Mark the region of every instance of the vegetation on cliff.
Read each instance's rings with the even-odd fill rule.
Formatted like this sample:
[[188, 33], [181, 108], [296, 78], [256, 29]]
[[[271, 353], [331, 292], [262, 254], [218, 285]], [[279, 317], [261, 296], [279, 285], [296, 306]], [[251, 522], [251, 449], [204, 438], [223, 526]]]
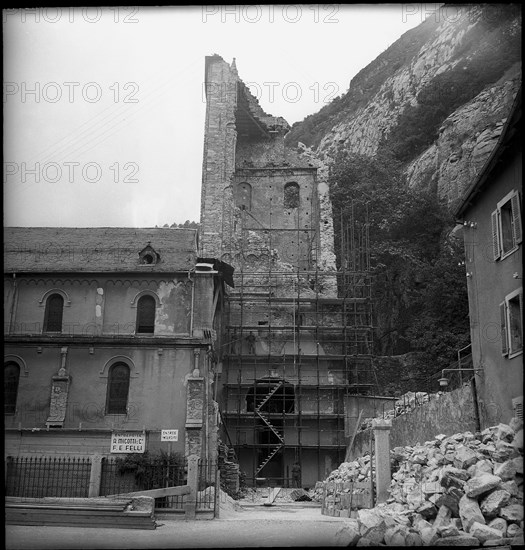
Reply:
[[381, 355], [396, 355], [415, 351], [419, 352], [421, 368], [428, 376], [449, 365], [455, 360], [457, 350], [469, 343], [468, 301], [464, 267], [460, 265], [463, 258], [462, 243], [448, 236], [454, 223], [446, 207], [438, 202], [432, 193], [406, 187], [400, 162], [388, 155], [379, 155], [373, 158], [349, 154], [342, 151], [332, 165], [330, 177], [330, 193], [334, 211], [336, 242], [336, 251], [340, 248], [340, 220], [350, 222], [352, 204], [367, 205], [370, 237], [370, 251], [373, 276], [374, 315], [376, 354]]

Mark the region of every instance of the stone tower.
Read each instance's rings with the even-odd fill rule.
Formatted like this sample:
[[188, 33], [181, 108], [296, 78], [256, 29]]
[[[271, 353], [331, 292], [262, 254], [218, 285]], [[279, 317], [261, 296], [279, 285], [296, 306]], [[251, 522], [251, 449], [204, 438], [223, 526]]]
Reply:
[[[302, 463], [303, 483], [313, 484], [344, 459], [346, 448], [348, 397], [358, 386], [354, 370], [370, 366], [356, 357], [370, 353], [370, 330], [361, 327], [371, 325], [368, 294], [370, 286], [352, 284], [353, 278], [336, 270], [332, 209], [328, 196], [327, 169], [305, 146], [296, 151], [284, 146], [284, 138], [290, 127], [285, 119], [266, 114], [239, 76], [234, 62], [230, 65], [217, 55], [205, 58], [206, 117], [201, 205], [200, 256], [206, 258], [215, 258], [234, 267], [234, 288], [227, 289], [222, 339], [218, 353], [220, 377], [217, 392], [226, 439], [232, 443], [241, 467], [253, 485], [277, 480], [286, 484], [295, 461]], [[348, 282], [343, 298], [338, 297], [338, 284]]]

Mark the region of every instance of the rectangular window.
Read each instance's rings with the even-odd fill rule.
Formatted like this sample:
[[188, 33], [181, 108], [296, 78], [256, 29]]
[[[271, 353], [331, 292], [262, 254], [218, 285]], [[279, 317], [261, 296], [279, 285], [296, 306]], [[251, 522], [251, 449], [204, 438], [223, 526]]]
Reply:
[[508, 295], [500, 305], [501, 321], [502, 355], [506, 355], [510, 358], [523, 352], [523, 294], [521, 288]]
[[517, 249], [522, 240], [522, 230], [519, 192], [513, 191], [507, 195], [497, 204], [497, 208], [491, 215], [493, 246], [494, 260], [502, 259]]

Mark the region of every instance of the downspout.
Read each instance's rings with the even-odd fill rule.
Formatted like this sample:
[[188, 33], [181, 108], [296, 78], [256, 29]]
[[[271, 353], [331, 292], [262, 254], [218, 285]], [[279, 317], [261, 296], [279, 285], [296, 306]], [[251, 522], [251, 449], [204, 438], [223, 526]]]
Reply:
[[18, 298], [18, 290], [16, 277], [16, 273], [13, 273], [12, 276], [14, 285], [13, 286], [13, 296], [11, 304], [10, 312], [9, 333], [10, 334], [12, 333], [13, 319], [14, 321], [15, 304]]
[[194, 305], [195, 287], [195, 283], [194, 279], [192, 279], [190, 275], [192, 270], [190, 270], [189, 269], [187, 278], [192, 284], [191, 304], [190, 313], [190, 327], [189, 334], [191, 338], [193, 335], [194, 312]]

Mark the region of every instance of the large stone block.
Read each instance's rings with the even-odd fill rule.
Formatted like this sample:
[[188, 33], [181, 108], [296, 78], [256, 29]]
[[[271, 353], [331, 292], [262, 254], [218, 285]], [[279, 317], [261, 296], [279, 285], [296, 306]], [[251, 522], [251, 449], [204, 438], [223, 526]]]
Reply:
[[433, 524], [433, 528], [437, 530], [441, 527], [449, 524], [452, 516], [451, 509], [446, 506], [442, 505], [439, 509], [435, 520]]
[[480, 501], [480, 507], [481, 511], [486, 518], [495, 518], [498, 514], [502, 508], [509, 504], [511, 495], [507, 491], [498, 489], [490, 493], [484, 498]]
[[436, 546], [444, 546], [448, 547], [461, 546], [474, 547], [479, 546], [479, 540], [473, 536], [465, 535], [460, 535], [453, 537], [449, 537], [435, 541], [433, 545]]
[[483, 524], [477, 523], [479, 522], [474, 522], [471, 526], [469, 534], [475, 537], [482, 543], [487, 542], [485, 541], [504, 537], [503, 536], [503, 533], [500, 531]]
[[[508, 460], [500, 464], [496, 464], [494, 468], [494, 475], [500, 477], [502, 481], [513, 480], [517, 472], [516, 466], [516, 462], [517, 458]], [[523, 459], [521, 459], [521, 466], [523, 466]]]
[[461, 469], [465, 469], [474, 464], [478, 460], [477, 453], [468, 448], [461, 444], [456, 450], [454, 460], [454, 466]]
[[507, 521], [504, 519], [499, 517], [494, 519], [488, 523], [488, 526], [501, 532], [503, 537], [505, 537], [507, 533]]
[[465, 492], [468, 497], [473, 498], [477, 497], [494, 489], [498, 487], [501, 483], [502, 479], [495, 475], [485, 473], [468, 480], [465, 486]]
[[499, 513], [499, 517], [500, 517], [510, 522], [519, 522], [523, 520], [524, 514], [523, 505], [517, 504], [512, 504], [502, 508]]
[[440, 537], [438, 533], [437, 534], [437, 530], [431, 527], [432, 528], [423, 528], [420, 533], [422, 541], [425, 546], [430, 546], [434, 545], [436, 541], [440, 539]]
[[472, 524], [476, 522], [483, 524], [485, 524], [485, 520], [483, 515], [478, 504], [477, 500], [469, 497], [465, 495], [460, 499], [459, 504], [459, 513], [462, 523], [464, 530], [468, 533]]
[[384, 539], [386, 546], [405, 546], [406, 544], [405, 538], [406, 532], [405, 528], [401, 526], [390, 528], [385, 532]]
[[510, 426], [502, 423], [497, 425], [495, 433], [495, 438], [509, 442], [511, 442], [514, 438], [515, 432]]

